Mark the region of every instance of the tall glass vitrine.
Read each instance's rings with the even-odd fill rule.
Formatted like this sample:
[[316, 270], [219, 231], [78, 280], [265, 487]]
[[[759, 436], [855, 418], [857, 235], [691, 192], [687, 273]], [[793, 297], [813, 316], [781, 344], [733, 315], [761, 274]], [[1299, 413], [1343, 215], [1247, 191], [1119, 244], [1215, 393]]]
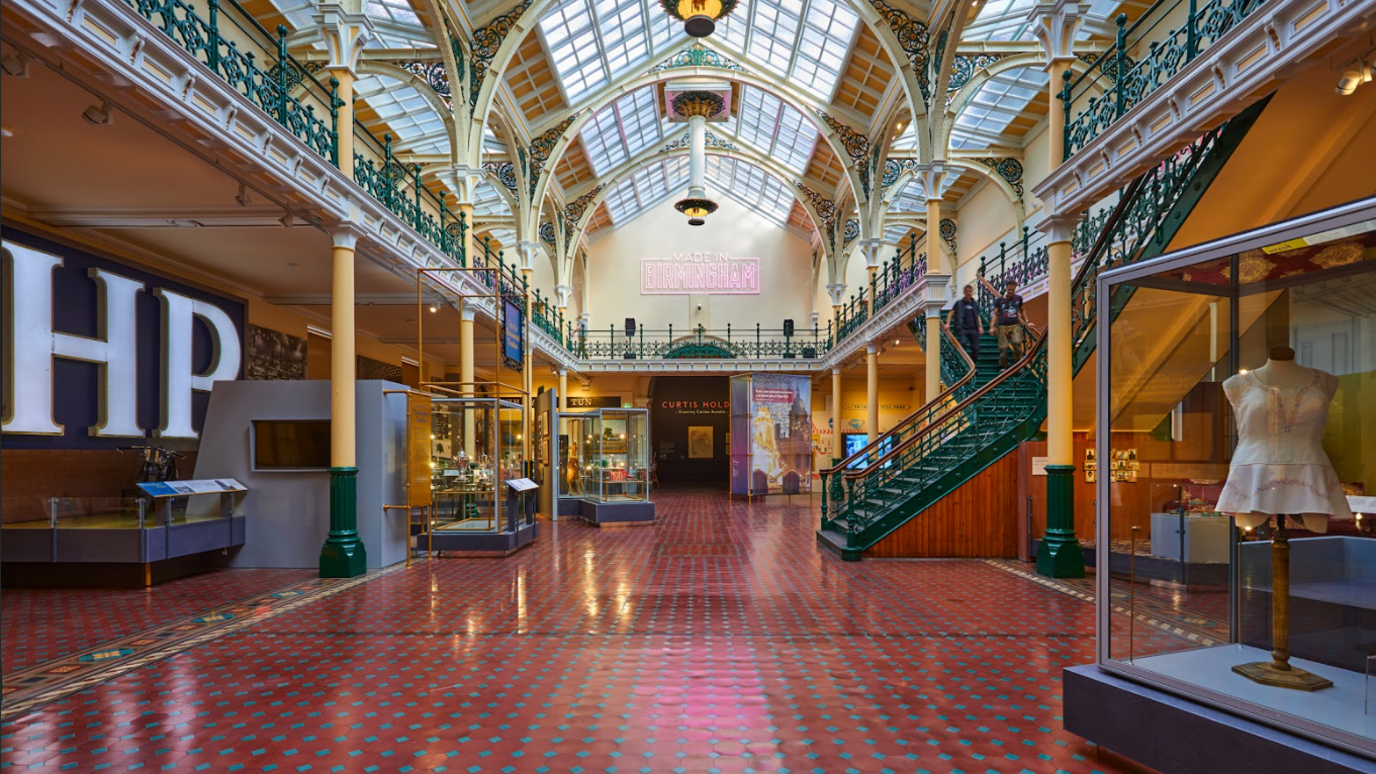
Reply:
[[494, 533], [510, 530], [503, 481], [523, 476], [522, 431], [522, 408], [520, 404], [495, 398], [438, 398], [433, 401], [432, 478], [436, 530], [473, 533]]
[[1368, 199], [1107, 272], [1098, 279], [1096, 319], [1098, 388], [1097, 469], [1098, 665], [1103, 669], [1376, 759], [1376, 540], [1371, 527], [1376, 503], [1376, 343], [1376, 199]]
[[565, 413], [559, 415], [559, 495], [564, 498], [579, 498], [602, 502], [642, 502], [650, 499], [649, 415], [647, 409], [600, 409], [583, 413]]

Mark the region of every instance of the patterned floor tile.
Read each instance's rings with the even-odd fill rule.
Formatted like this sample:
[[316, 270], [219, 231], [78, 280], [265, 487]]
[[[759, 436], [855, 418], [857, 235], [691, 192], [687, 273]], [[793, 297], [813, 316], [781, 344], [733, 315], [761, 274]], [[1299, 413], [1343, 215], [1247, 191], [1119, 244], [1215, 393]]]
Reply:
[[1093, 658], [1093, 607], [1082, 598], [980, 561], [842, 563], [818, 551], [813, 536], [816, 511], [802, 498], [747, 504], [720, 495], [663, 493], [656, 526], [603, 532], [572, 521], [546, 525], [537, 544], [509, 558], [423, 560], [236, 629], [0, 724], [0, 754], [6, 767], [113, 771], [308, 772], [596, 772], [608, 774], [755, 772], [1137, 772], [1065, 731], [1061, 723], [1060, 669]]

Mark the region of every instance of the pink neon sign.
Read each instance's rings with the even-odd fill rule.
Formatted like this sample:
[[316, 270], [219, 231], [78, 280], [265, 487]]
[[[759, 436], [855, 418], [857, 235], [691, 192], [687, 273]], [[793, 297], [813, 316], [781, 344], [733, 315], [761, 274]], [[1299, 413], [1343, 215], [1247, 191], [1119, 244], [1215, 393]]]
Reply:
[[727, 253], [679, 253], [667, 258], [642, 258], [640, 273], [642, 294], [758, 294], [760, 286], [759, 259], [730, 257]]

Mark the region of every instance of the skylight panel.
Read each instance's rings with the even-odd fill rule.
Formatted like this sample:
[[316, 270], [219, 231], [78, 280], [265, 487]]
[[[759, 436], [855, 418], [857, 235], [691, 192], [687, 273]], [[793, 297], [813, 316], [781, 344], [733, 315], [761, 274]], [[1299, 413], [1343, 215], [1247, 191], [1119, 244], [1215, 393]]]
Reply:
[[953, 122], [951, 146], [955, 148], [967, 149], [1017, 142], [1014, 138], [1003, 138], [1012, 121], [1024, 113], [1031, 102], [1046, 90], [1048, 79], [1046, 73], [1033, 68], [1024, 68], [999, 74], [985, 83]]
[[580, 134], [588, 158], [595, 174], [600, 175], [629, 160], [622, 140], [614, 106], [601, 110], [583, 129]]
[[448, 134], [443, 121], [428, 102], [413, 88], [383, 76], [364, 76], [356, 83], [355, 94], [366, 102], [386, 128], [372, 128], [380, 135], [385, 132], [392, 135], [394, 152], [404, 150], [417, 153], [447, 153], [450, 147]]
[[748, 38], [746, 53], [780, 75], [787, 75], [794, 47], [797, 41], [802, 7], [802, 0], [782, 0], [778, 2], [771, 1], [759, 3], [755, 11]]
[[889, 208], [889, 212], [913, 212], [926, 213], [926, 200], [925, 187], [920, 180], [912, 178], [893, 200]]
[[656, 164], [650, 167], [643, 168], [635, 174], [635, 183], [638, 195], [642, 202], [656, 200], [668, 195], [668, 188], [662, 164]]
[[801, 37], [797, 46], [797, 56], [789, 80], [819, 97], [829, 97], [837, 82], [858, 21], [856, 13], [830, 0], [810, 0]]
[[771, 155], [785, 167], [800, 174], [806, 169], [819, 136], [814, 125], [792, 106], [784, 104], [780, 113], [775, 140]]
[[555, 7], [547, 11], [538, 24], [556, 74], [568, 100], [572, 102], [602, 87], [686, 37], [681, 24], [664, 13], [657, 0], [564, 0]]
[[506, 202], [487, 180], [482, 180], [476, 187], [474, 193], [474, 214], [480, 216], [487, 215], [510, 214], [510, 209]]
[[733, 12], [717, 23], [713, 37], [722, 41], [728, 46], [738, 51], [744, 51], [746, 46], [746, 36], [750, 26], [751, 0], [740, 0]]
[[622, 132], [627, 154], [633, 156], [663, 139], [663, 128], [655, 103], [654, 91], [652, 87], [646, 87], [618, 99], [615, 106], [620, 118]]
[[678, 156], [663, 161], [668, 187], [672, 192], [686, 187], [689, 181], [689, 159], [685, 156]]
[[604, 203], [614, 224], [620, 224], [638, 211], [639, 204], [636, 198], [633, 178], [627, 178], [614, 187], [610, 193], [604, 198]]
[[754, 87], [745, 86], [743, 90], [738, 114], [722, 124], [723, 131], [733, 134], [739, 140], [766, 156], [771, 156], [796, 174], [803, 174], [818, 138], [815, 126], [797, 110], [777, 97]]
[[786, 223], [795, 198], [791, 191], [785, 188], [783, 184], [772, 176], [768, 176], [765, 180], [759, 208], [756, 210], [782, 225]]
[[980, 12], [966, 27], [962, 37], [968, 40], [980, 40], [1003, 41], [1030, 39], [1034, 37], [1027, 17], [1037, 0], [988, 0]]
[[407, 24], [420, 25], [420, 20], [406, 0], [368, 0], [365, 4], [365, 13], [375, 18]]

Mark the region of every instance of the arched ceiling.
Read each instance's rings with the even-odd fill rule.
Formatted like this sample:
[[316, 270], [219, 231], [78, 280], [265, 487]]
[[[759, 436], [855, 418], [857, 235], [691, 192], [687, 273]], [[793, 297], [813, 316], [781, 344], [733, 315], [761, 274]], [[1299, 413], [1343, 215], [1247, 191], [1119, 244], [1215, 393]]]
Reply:
[[[1017, 159], [1049, 108], [1040, 45], [1027, 18], [1035, 0], [742, 0], [705, 43], [709, 54], [731, 64], [711, 74], [735, 81], [731, 120], [709, 126], [718, 146], [709, 165], [709, 185], [750, 205], [782, 225], [817, 233], [795, 181], [837, 206], [838, 221], [857, 216], [856, 203], [874, 197], [882, 217], [924, 216], [920, 188], [909, 182], [898, 194], [876, 184], [885, 167], [874, 170], [874, 196], [853, 189], [859, 166], [884, 157], [906, 165], [960, 153]], [[471, 117], [483, 122], [482, 163], [516, 165], [537, 151], [546, 134], [582, 114], [592, 116], [542, 167], [553, 173], [546, 194], [555, 210], [575, 206], [612, 170], [635, 166], [634, 175], [617, 177], [616, 192], [603, 195], [584, 233], [623, 224], [687, 186], [682, 160], [646, 158], [683, 139], [687, 127], [665, 119], [661, 86], [633, 83], [696, 42], [653, 0], [341, 0], [369, 17], [374, 31], [363, 58], [414, 74], [409, 84], [371, 70], [356, 85], [358, 119], [374, 135], [391, 134], [397, 154], [416, 163], [442, 165], [466, 148], [468, 103], [487, 104], [462, 86], [451, 89], [446, 62], [452, 49], [469, 75], [481, 63], [488, 83], [496, 83], [489, 115]], [[317, 0], [247, 0], [244, 5], [269, 29], [285, 23], [293, 51], [306, 61], [323, 62], [325, 48], [316, 24]], [[1123, 11], [1133, 19], [1150, 4], [1144, 0], [1092, 0], [1076, 48], [1089, 58], [1113, 39], [1112, 17]], [[957, 15], [965, 20], [942, 100], [917, 93], [913, 73], [942, 50], [941, 34]], [[497, 192], [485, 181], [476, 214], [506, 241], [520, 238], [517, 187]], [[946, 148], [925, 149], [932, 100], [951, 105]], [[982, 178], [967, 169], [955, 169], [946, 179], [944, 197], [954, 207]], [[792, 180], [729, 155], [765, 157]], [[754, 84], [733, 75], [732, 68], [749, 72]], [[831, 141], [817, 132], [823, 121], [830, 126]], [[433, 88], [439, 98], [421, 98], [423, 88]]]

